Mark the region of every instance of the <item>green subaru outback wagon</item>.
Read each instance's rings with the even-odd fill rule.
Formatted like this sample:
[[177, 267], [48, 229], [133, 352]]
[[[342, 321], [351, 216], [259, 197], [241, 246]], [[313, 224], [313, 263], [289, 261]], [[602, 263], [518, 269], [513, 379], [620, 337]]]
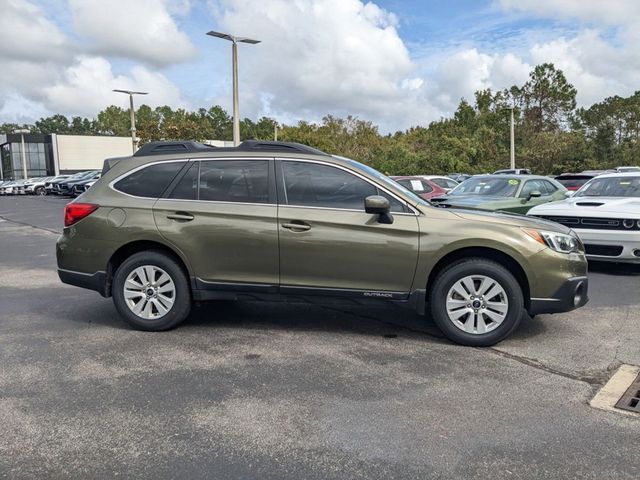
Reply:
[[587, 267], [583, 245], [572, 230], [556, 223], [512, 214], [436, 207], [366, 165], [294, 143], [246, 141], [236, 148], [213, 148], [193, 142], [159, 142], [147, 144], [131, 157], [106, 160], [101, 180], [66, 207], [64, 232], [57, 242], [58, 273], [64, 283], [92, 289], [113, 300], [119, 315], [134, 328], [153, 331], [171, 329], [187, 319], [193, 301], [224, 299], [281, 300], [326, 303], [340, 300], [355, 303], [391, 302], [409, 307], [422, 314], [428, 313], [448, 338], [463, 345], [485, 346], [497, 343], [515, 329], [526, 310], [530, 315], [569, 311], [587, 303]]

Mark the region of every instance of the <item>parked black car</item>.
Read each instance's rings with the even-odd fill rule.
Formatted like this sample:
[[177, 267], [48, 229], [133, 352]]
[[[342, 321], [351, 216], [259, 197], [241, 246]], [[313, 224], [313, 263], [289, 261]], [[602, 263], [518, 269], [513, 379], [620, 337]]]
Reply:
[[55, 185], [63, 181], [65, 181], [69, 179], [72, 175], [59, 175], [50, 180], [46, 182], [45, 183], [45, 188], [46, 194], [50, 194], [55, 193]]
[[72, 187], [72, 193], [71, 191], [72, 196], [77, 197], [83, 193], [101, 177], [101, 171], [97, 175], [85, 180], [79, 181], [74, 183]]
[[54, 186], [54, 190], [56, 194], [63, 195], [73, 195], [73, 189], [75, 185], [82, 182], [99, 178], [101, 171], [88, 171], [79, 173], [77, 178], [72, 178], [76, 176], [75, 175], [64, 181], [58, 183]]

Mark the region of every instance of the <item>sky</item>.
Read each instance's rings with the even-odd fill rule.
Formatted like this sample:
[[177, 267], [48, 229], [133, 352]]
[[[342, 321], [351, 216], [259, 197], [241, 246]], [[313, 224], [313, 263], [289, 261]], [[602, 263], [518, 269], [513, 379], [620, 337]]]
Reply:
[[258, 45], [239, 45], [240, 111], [242, 118], [275, 117], [279, 122], [318, 121], [327, 114], [339, 116], [354, 115], [377, 124], [383, 132], [401, 130], [452, 115], [462, 97], [472, 101], [474, 91], [485, 88], [500, 89], [523, 84], [534, 65], [552, 61], [578, 89], [578, 104], [585, 107], [612, 95], [630, 95], [640, 87], [640, 0], [380, 0], [365, 2], [358, 0], [0, 0], [0, 122], [31, 123], [41, 117], [56, 113], [91, 117], [110, 104], [128, 107], [128, 97], [111, 92], [113, 88], [149, 91], [143, 103], [193, 109], [218, 104], [231, 111], [231, 43], [204, 35], [211, 29], [262, 40]]

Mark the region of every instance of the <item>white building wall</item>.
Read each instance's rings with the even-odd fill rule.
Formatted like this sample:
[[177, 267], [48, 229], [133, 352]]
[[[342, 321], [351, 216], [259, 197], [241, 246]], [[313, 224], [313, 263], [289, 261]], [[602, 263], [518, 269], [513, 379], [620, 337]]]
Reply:
[[55, 135], [53, 145], [57, 171], [76, 171], [98, 169], [102, 169], [103, 162], [106, 158], [128, 156], [132, 154], [131, 137], [97, 136]]

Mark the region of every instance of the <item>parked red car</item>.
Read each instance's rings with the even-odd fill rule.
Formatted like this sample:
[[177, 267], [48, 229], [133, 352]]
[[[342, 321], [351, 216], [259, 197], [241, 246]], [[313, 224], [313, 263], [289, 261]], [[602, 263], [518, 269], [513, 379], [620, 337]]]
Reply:
[[425, 179], [419, 176], [393, 176], [392, 179], [421, 197], [428, 200], [433, 197], [442, 196], [447, 193], [447, 189], [440, 186], [430, 180]]
[[576, 191], [582, 187], [585, 183], [598, 175], [599, 174], [593, 173], [564, 173], [560, 175], [555, 177], [554, 179], [563, 185], [567, 190], [572, 191]]

